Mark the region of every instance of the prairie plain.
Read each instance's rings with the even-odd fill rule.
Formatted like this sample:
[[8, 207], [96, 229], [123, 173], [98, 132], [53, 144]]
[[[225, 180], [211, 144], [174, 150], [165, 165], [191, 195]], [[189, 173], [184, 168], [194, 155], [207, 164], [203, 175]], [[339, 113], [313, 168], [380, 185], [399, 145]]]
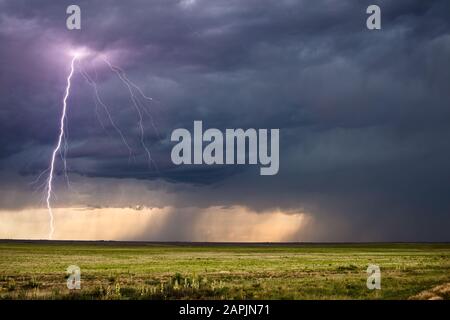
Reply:
[[[450, 244], [429, 243], [331, 244], [313, 244], [291, 243], [287, 244], [257, 243], [165, 243], [37, 241], [6, 241], [0, 241], [0, 299], [7, 299], [450, 299]], [[368, 275], [366, 271], [369, 264], [379, 265], [381, 272], [381, 290], [369, 290], [366, 285]], [[81, 273], [81, 290], [71, 290], [67, 288], [67, 268], [71, 265], [79, 266]]]

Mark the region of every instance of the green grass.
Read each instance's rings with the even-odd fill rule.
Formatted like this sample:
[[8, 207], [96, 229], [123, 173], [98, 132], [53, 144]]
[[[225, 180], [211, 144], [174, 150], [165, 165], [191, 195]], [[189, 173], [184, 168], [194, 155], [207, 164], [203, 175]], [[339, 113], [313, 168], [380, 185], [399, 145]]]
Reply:
[[[140, 245], [88, 243], [41, 243], [0, 242], [0, 298], [5, 299], [221, 299], [406, 299], [439, 285], [450, 283], [450, 244], [360, 244], [338, 245], [285, 245], [201, 246], [146, 244]], [[382, 290], [368, 290], [366, 286], [368, 264], [380, 265], [382, 280]], [[66, 286], [66, 270], [69, 265], [78, 265], [81, 269], [81, 290], [68, 290]], [[445, 292], [442, 298], [449, 298]]]

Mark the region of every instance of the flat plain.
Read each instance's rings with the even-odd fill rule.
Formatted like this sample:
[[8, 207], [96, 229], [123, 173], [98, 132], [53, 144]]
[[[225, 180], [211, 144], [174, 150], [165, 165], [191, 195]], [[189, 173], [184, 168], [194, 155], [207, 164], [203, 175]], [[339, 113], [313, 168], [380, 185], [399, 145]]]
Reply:
[[[92, 242], [35, 241], [0, 241], [0, 299], [7, 299], [450, 299], [450, 244], [429, 243], [333, 244], [280, 244], [182, 243]], [[366, 271], [369, 264], [379, 265], [381, 272], [381, 290], [369, 290], [366, 285], [368, 275]], [[67, 288], [67, 268], [71, 265], [77, 265], [81, 271], [81, 290], [71, 290]]]

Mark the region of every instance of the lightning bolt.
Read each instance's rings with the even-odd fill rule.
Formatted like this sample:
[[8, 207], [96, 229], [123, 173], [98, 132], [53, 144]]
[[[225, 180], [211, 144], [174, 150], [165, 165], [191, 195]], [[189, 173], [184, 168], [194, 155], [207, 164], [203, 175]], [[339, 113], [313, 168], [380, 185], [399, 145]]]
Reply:
[[[120, 137], [124, 145], [125, 145], [129, 152], [129, 158], [134, 157], [133, 152], [124, 135], [113, 119], [109, 110], [108, 106], [105, 104], [100, 96], [97, 84], [89, 75], [87, 72], [82, 69], [81, 71], [80, 71], [83, 76], [89, 85], [93, 88], [94, 92], [94, 97], [96, 105], [100, 105], [102, 107], [106, 114], [112, 126], [116, 131]], [[105, 128], [97, 112], [97, 117], [100, 123], [104, 129], [106, 129]]]
[[[65, 132], [65, 128], [67, 105], [67, 100], [69, 96], [70, 92], [71, 84], [71, 80], [74, 73], [74, 66], [77, 59], [77, 55], [74, 55], [71, 61], [71, 65], [70, 72], [67, 78], [67, 83], [63, 100], [63, 107], [61, 116], [60, 121], [60, 129], [57, 143], [52, 153], [49, 172], [47, 182], [47, 191], [46, 202], [49, 215], [50, 219], [50, 229], [48, 238], [52, 239], [54, 231], [54, 219], [53, 210], [51, 204], [53, 181], [54, 171], [56, 156], [60, 151], [64, 136]], [[64, 163], [65, 166], [65, 160]]]
[[[44, 182], [46, 189], [45, 201], [47, 206], [50, 222], [48, 239], [52, 239], [54, 232], [54, 215], [52, 205], [52, 196], [56, 196], [53, 192], [53, 186], [55, 170], [55, 164], [58, 154], [60, 155], [63, 167], [64, 176], [68, 187], [71, 188], [69, 181], [67, 170], [68, 169], [66, 159], [68, 148], [68, 137], [67, 128], [68, 124], [67, 115], [67, 100], [70, 95], [71, 85], [71, 81], [75, 71], [75, 65], [76, 61], [86, 55], [87, 51], [82, 51], [72, 52], [73, 57], [70, 66], [70, 71], [67, 77], [65, 93], [62, 102], [63, 107], [60, 119], [60, 125], [57, 143], [53, 150], [49, 167], [40, 174], [32, 184], [36, 184], [40, 182], [41, 177], [48, 173], [47, 178]], [[157, 135], [160, 136], [156, 126], [154, 123], [153, 118], [144, 101], [148, 102], [154, 100], [150, 97], [146, 96], [140, 88], [128, 78], [123, 70], [118, 67], [113, 65], [104, 57], [101, 58], [118, 77], [129, 91], [131, 101], [138, 115], [138, 121], [141, 145], [144, 150], [149, 162], [149, 166], [154, 165], [155, 169], [159, 172], [158, 168], [152, 157], [150, 150], [145, 144], [144, 112], [148, 117]], [[105, 128], [97, 113], [97, 105], [101, 106], [106, 114], [108, 119], [112, 126], [120, 137], [123, 143], [129, 152], [129, 160], [134, 157], [133, 151], [125, 136], [113, 119], [108, 107], [100, 96], [98, 87], [96, 82], [84, 69], [80, 62], [79, 70], [81, 74], [93, 89], [97, 116], [100, 123], [105, 130]], [[45, 186], [42, 183], [41, 187]]]
[[[145, 95], [139, 87], [128, 79], [124, 71], [120, 68], [116, 66], [112, 65], [112, 63], [106, 59], [103, 55], [101, 58], [118, 77], [123, 83], [129, 92], [132, 103], [139, 117], [139, 121], [138, 121], [140, 132], [140, 140], [143, 150], [144, 148], [148, 161], [150, 167], [152, 163], [157, 171], [159, 169], [153, 159], [149, 149], [146, 145], [145, 140], [145, 130], [143, 124], [143, 114], [141, 110], [141, 104], [138, 99], [133, 88], [146, 100], [152, 101], [153, 99]], [[152, 126], [157, 134], [159, 135], [156, 127], [150, 113], [147, 112], [150, 118]], [[147, 110], [144, 107], [143, 110]]]

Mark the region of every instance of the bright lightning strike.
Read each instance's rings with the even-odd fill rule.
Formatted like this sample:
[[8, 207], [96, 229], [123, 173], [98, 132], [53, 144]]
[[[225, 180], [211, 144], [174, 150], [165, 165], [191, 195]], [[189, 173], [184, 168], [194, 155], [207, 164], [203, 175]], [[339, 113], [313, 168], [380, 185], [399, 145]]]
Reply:
[[70, 72], [67, 78], [67, 85], [65, 90], [65, 94], [63, 100], [63, 107], [62, 114], [60, 120], [60, 129], [57, 143], [54, 149], [52, 154], [49, 173], [47, 181], [47, 193], [46, 202], [50, 219], [50, 229], [48, 238], [52, 239], [54, 231], [54, 221], [53, 210], [51, 204], [52, 188], [54, 171], [56, 155], [60, 150], [65, 130], [64, 125], [66, 120], [67, 102], [70, 93], [71, 83], [71, 79], [73, 75], [74, 71], [74, 67], [75, 61], [81, 56], [77, 54], [73, 54], [73, 57], [71, 61], [71, 67]]
[[[70, 51], [71, 58], [70, 73], [68, 74], [65, 92], [63, 99], [63, 106], [60, 121], [60, 126], [57, 144], [53, 150], [50, 165], [44, 172], [42, 172], [32, 184], [39, 183], [40, 178], [47, 173], [45, 202], [47, 206], [50, 219], [50, 228], [48, 238], [52, 239], [54, 232], [54, 217], [52, 205], [53, 185], [55, 170], [55, 163], [59, 152], [62, 161], [64, 174], [69, 188], [70, 186], [67, 171], [67, 167], [66, 156], [68, 148], [67, 139], [67, 99], [69, 98], [71, 87], [71, 81], [75, 71], [75, 62], [80, 59], [92, 54], [92, 52], [85, 48], [80, 48]], [[153, 160], [149, 149], [145, 143], [145, 134], [143, 112], [149, 117], [155, 132], [159, 135], [151, 114], [146, 108], [145, 103], [141, 103], [140, 98], [144, 101], [154, 101], [151, 97], [146, 96], [140, 88], [128, 78], [123, 70], [118, 67], [113, 65], [102, 55], [102, 60], [107, 64], [111, 71], [115, 73], [128, 90], [130, 97], [132, 103], [138, 116], [138, 123], [140, 134], [140, 141], [141, 145], [144, 150], [150, 166], [153, 162], [154, 167], [158, 172], [158, 168]], [[101, 106], [106, 114], [109, 121], [120, 137], [123, 143], [129, 152], [130, 158], [134, 156], [131, 146], [127, 141], [123, 133], [113, 119], [109, 111], [108, 107], [100, 96], [96, 81], [80, 66], [80, 72], [94, 91], [95, 103]], [[102, 123], [99, 118], [100, 124]]]

